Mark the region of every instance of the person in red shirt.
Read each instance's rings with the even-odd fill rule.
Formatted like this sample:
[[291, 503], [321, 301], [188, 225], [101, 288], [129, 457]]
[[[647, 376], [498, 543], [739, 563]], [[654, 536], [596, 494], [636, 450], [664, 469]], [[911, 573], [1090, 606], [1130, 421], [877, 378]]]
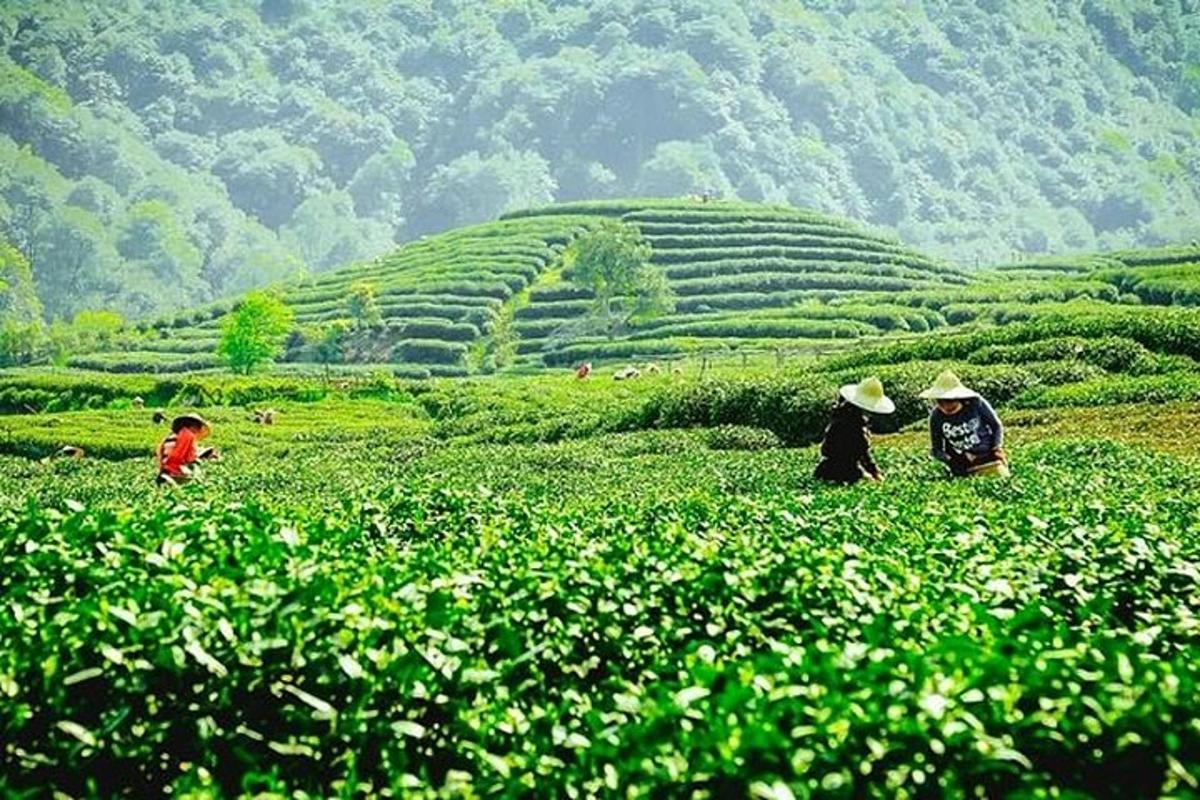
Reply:
[[177, 485], [185, 483], [194, 477], [194, 466], [198, 460], [217, 458], [217, 451], [213, 448], [200, 448], [197, 444], [211, 435], [211, 426], [203, 418], [190, 414], [177, 417], [172, 423], [172, 432], [158, 445], [157, 456], [159, 469], [157, 479], [159, 485]]

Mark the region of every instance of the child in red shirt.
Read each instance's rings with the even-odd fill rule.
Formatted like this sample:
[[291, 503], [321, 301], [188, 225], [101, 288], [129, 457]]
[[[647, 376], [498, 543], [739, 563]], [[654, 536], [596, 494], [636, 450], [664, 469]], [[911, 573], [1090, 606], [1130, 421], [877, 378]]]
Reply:
[[157, 454], [159, 469], [157, 481], [160, 485], [176, 485], [185, 483], [193, 477], [193, 467], [200, 458], [216, 458], [216, 451], [212, 448], [200, 449], [197, 444], [211, 434], [211, 426], [198, 415], [183, 415], [172, 421], [172, 433], [166, 437], [158, 447]]

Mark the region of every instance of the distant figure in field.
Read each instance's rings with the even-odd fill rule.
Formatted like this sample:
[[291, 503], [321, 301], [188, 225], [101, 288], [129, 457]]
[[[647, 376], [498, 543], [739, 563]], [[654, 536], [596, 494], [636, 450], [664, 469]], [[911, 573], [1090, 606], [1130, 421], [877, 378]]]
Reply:
[[161, 409], [156, 409], [153, 413], [151, 419], [153, 424], [158, 425], [164, 424], [167, 420], [165, 412]]
[[647, 374], [656, 375], [661, 374], [661, 370], [660, 366], [656, 363], [653, 362], [646, 365], [644, 369]]
[[986, 475], [1006, 477], [1010, 474], [1007, 458], [1003, 450], [1003, 427], [994, 410], [984, 398], [964, 385], [952, 371], [947, 370], [939, 375], [932, 387], [919, 395], [923, 398], [937, 401], [930, 414], [931, 455], [946, 465], [954, 477], [982, 476]]
[[258, 424], [269, 425], [274, 425], [277, 411], [271, 408], [263, 410], [255, 410], [250, 420]]
[[56, 453], [56, 457], [61, 458], [81, 459], [85, 457], [86, 453], [83, 449], [77, 446], [69, 445], [65, 445]]
[[821, 459], [813, 473], [816, 478], [834, 483], [853, 484], [865, 478], [879, 482], [883, 481], [883, 475], [873, 460], [870, 445], [869, 422], [865, 412], [890, 415], [896, 409], [893, 401], [886, 396], [879, 378], [869, 377], [859, 383], [842, 385], [821, 445]]
[[590, 375], [592, 368], [591, 362], [585, 362], [576, 369], [575, 376], [577, 380], [584, 380]]
[[627, 366], [614, 373], [613, 377], [615, 381], [623, 381], [637, 378], [640, 374], [639, 370], [635, 367], [631, 366]]
[[139, 396], [133, 398], [131, 402], [134, 409], [141, 410], [145, 408], [145, 402], [143, 398]]
[[201, 459], [216, 459], [220, 457], [215, 448], [201, 448], [197, 445], [211, 434], [211, 426], [202, 418], [196, 415], [187, 414], [175, 418], [172, 423], [172, 432], [160, 444], [157, 451], [159, 469], [157, 480], [158, 485], [180, 485], [189, 481], [195, 477], [196, 464]]

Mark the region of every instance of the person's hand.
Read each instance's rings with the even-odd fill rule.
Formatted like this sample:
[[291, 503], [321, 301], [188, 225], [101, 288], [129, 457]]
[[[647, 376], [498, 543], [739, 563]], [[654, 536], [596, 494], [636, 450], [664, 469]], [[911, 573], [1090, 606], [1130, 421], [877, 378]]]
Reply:
[[964, 457], [969, 464], [973, 464], [977, 461], [977, 457], [972, 453], [968, 452], [964, 454]]
[[884, 475], [880, 471], [869, 476], [871, 480], [875, 482], [880, 483], [884, 482]]

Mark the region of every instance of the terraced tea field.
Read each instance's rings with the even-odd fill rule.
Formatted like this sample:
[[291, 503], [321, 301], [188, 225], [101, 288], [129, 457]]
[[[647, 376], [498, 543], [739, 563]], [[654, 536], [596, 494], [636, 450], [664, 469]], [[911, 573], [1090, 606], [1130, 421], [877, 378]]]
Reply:
[[[293, 370], [316, 370], [321, 324], [352, 327], [347, 298], [365, 283], [377, 297], [378, 321], [342, 336], [337, 359], [339, 372], [378, 366], [403, 377], [458, 376], [502, 370], [530, 371], [573, 366], [582, 362], [635, 362], [737, 352], [777, 353], [777, 358], [838, 350], [864, 338], [909, 336], [945, 328], [1001, 324], [1059, 312], [1061, 303], [1192, 305], [1199, 299], [1200, 248], [1185, 247], [1022, 262], [988, 271], [962, 271], [933, 261], [889, 238], [834, 217], [794, 209], [734, 202], [616, 201], [570, 203], [513, 214], [506, 219], [422, 239], [376, 261], [322, 274], [284, 290], [283, 298], [297, 316], [285, 358]], [[673, 312], [636, 320], [613, 339], [579, 333], [573, 325], [594, 305], [591, 291], [572, 282], [561, 261], [565, 246], [605, 218], [618, 218], [638, 229], [650, 247], [652, 265], [664, 274], [676, 300]], [[217, 369], [218, 320], [237, 300], [139, 325], [102, 351], [73, 356], [73, 368], [107, 371], [173, 373]]]

